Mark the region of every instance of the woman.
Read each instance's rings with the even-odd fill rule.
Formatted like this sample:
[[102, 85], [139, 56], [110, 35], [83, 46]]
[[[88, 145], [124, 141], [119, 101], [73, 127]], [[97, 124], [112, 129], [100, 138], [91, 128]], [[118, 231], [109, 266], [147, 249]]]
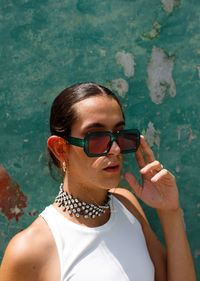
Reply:
[[[83, 83], [74, 85], [64, 90], [55, 100], [52, 106], [50, 121], [51, 136], [48, 140], [48, 146], [53, 163], [63, 171], [63, 183], [60, 187], [60, 191], [54, 203], [45, 209], [30, 227], [15, 236], [8, 245], [1, 267], [1, 281], [56, 281], [77, 280], [81, 281], [100, 280], [120, 280], [145, 281], [156, 280], [195, 281], [196, 277], [191, 254], [184, 229], [177, 188], [174, 176], [159, 163], [143, 137], [137, 129], [125, 130], [125, 121], [121, 106], [115, 95], [109, 90], [93, 83]], [[143, 183], [141, 187], [132, 174], [126, 172], [125, 177], [134, 193], [147, 204], [156, 209], [163, 229], [166, 245], [166, 251], [162, 246], [151, 229], [142, 209], [134, 195], [126, 189], [118, 188], [122, 163], [122, 154], [131, 152], [135, 153]]]

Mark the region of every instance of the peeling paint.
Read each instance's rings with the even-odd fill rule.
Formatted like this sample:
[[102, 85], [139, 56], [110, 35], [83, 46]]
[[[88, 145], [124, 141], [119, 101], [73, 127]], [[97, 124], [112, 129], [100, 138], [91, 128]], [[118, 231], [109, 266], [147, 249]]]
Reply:
[[155, 125], [151, 122], [148, 123], [148, 127], [147, 129], [142, 131], [142, 133], [144, 136], [150, 147], [153, 147], [155, 144], [158, 148], [159, 151], [160, 147], [160, 135], [159, 137], [160, 131], [155, 129], [154, 126]]
[[125, 97], [125, 95], [128, 91], [129, 90], [129, 86], [127, 81], [121, 78], [117, 79], [115, 79], [110, 82], [108, 86], [109, 87], [113, 90], [117, 91], [119, 95], [119, 96], [124, 97]]
[[162, 26], [162, 24], [160, 24], [160, 23], [156, 21], [153, 25], [151, 31], [147, 32], [144, 32], [141, 37], [144, 40], [152, 40], [157, 37], [158, 37], [158, 36], [160, 32], [160, 30]]
[[21, 210], [16, 206], [14, 208], [10, 208], [10, 212], [13, 214], [17, 215], [20, 214]]
[[195, 135], [193, 135], [192, 130], [190, 127], [190, 132], [191, 133], [187, 134], [187, 137], [188, 141], [186, 145], [187, 147], [191, 142], [193, 140], [197, 138], [197, 136]]
[[174, 64], [175, 56], [169, 56], [165, 53], [163, 49], [154, 46], [152, 50], [150, 61], [147, 66], [148, 77], [147, 84], [150, 91], [150, 97], [152, 101], [156, 104], [161, 104], [166, 95], [169, 94], [172, 98], [176, 96], [176, 86], [174, 81], [172, 77], [172, 73], [174, 66]]
[[100, 52], [101, 57], [102, 56], [106, 56], [106, 51], [101, 49]]
[[34, 216], [38, 215], [39, 211], [38, 213], [38, 210], [34, 210], [36, 211], [28, 212], [29, 217], [30, 216]]
[[176, 169], [175, 167], [176, 173], [180, 173], [181, 169], [182, 168], [178, 165], [178, 161], [176, 161]]
[[124, 69], [124, 72], [125, 76], [130, 77], [134, 76], [134, 71], [135, 73], [134, 66], [135, 65], [134, 56], [130, 53], [125, 53], [125, 51], [121, 51], [123, 52], [118, 52], [116, 55], [116, 60], [117, 64], [121, 65]]
[[172, 13], [174, 9], [175, 8], [179, 7], [181, 3], [181, 1], [179, 0], [161, 0], [161, 1], [163, 5], [163, 9], [168, 13]]
[[5, 215], [9, 220], [15, 218], [18, 222], [20, 215], [21, 217], [24, 213], [23, 209], [27, 207], [27, 198], [20, 189], [19, 185], [11, 179], [9, 175], [4, 168], [0, 164], [0, 199], [1, 213]]
[[187, 136], [188, 142], [187, 140], [186, 146], [188, 146], [191, 142], [193, 140], [197, 138], [197, 137], [195, 134], [194, 136], [191, 127], [190, 129], [188, 125], [182, 125], [184, 126], [179, 126], [177, 130], [178, 132], [178, 139], [179, 143], [181, 139], [181, 134], [182, 130], [189, 130], [189, 134], [188, 132]]
[[181, 131], [185, 129], [188, 129], [188, 126], [184, 125], [183, 126], [179, 126], [177, 130], [178, 132], [178, 141], [182, 140], [181, 139]]

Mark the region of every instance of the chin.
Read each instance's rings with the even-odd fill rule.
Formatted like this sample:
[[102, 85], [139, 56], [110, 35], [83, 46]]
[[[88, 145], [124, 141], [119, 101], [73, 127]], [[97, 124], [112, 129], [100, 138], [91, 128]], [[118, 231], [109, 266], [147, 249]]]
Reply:
[[109, 180], [104, 181], [104, 183], [102, 183], [102, 186], [104, 186], [104, 188], [108, 190], [110, 189], [117, 188], [119, 184], [120, 177], [116, 178], [113, 178]]

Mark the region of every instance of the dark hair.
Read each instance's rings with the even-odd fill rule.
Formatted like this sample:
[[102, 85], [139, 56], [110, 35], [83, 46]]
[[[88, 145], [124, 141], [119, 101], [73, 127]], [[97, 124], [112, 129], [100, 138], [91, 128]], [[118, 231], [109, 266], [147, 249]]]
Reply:
[[[51, 135], [56, 135], [65, 138], [71, 133], [71, 128], [73, 124], [77, 118], [76, 113], [73, 106], [77, 103], [83, 100], [93, 96], [107, 96], [112, 98], [116, 100], [122, 111], [122, 107], [120, 102], [115, 94], [107, 88], [97, 84], [90, 82], [88, 83], [81, 83], [73, 85], [67, 88], [60, 93], [55, 99], [53, 103], [51, 108], [50, 119], [50, 127]], [[52, 171], [52, 163], [59, 168], [60, 164], [59, 162], [52, 152], [48, 148], [49, 156], [49, 163], [50, 171]], [[122, 113], [123, 115], [123, 110]]]

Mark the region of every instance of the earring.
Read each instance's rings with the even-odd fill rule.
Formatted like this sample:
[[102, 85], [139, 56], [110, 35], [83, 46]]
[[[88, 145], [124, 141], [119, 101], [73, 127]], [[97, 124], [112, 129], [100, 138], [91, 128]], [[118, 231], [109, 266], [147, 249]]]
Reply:
[[62, 165], [62, 170], [63, 168], [64, 173], [66, 173], [67, 167], [65, 160]]

